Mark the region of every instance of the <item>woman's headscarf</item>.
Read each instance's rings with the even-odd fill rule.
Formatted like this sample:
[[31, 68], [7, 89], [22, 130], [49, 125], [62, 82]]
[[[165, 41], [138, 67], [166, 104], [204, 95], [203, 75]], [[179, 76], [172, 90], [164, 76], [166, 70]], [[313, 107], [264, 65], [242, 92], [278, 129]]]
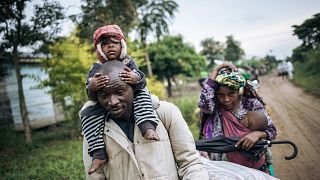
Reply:
[[120, 41], [121, 45], [121, 49], [120, 60], [127, 56], [127, 46], [125, 38], [123, 33], [120, 27], [119, 26], [114, 24], [115, 25], [109, 25], [103, 26], [99, 28], [94, 32], [93, 37], [94, 47], [95, 47], [98, 58], [101, 63], [108, 61], [107, 57], [105, 55], [102, 51], [101, 42], [101, 38], [104, 36], [110, 36]]
[[240, 72], [236, 71], [232, 71], [226, 68], [224, 68], [219, 71], [217, 76], [215, 80], [219, 85], [226, 86], [233, 89], [239, 89], [244, 87], [246, 82], [245, 78], [244, 78]]

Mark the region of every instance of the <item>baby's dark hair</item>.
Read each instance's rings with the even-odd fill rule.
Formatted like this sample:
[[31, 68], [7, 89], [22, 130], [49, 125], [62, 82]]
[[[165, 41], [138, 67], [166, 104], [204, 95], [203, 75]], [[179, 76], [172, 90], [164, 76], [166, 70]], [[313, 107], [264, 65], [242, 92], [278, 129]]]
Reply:
[[248, 111], [246, 115], [247, 117], [248, 115], [251, 120], [251, 125], [249, 129], [256, 131], [265, 131], [268, 127], [268, 120], [264, 113], [263, 113], [259, 111]]

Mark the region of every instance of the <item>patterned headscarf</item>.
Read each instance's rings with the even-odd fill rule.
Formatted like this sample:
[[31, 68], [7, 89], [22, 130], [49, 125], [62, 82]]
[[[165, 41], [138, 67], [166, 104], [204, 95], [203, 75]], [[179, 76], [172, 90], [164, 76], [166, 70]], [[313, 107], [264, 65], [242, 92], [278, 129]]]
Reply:
[[94, 47], [95, 47], [98, 58], [101, 63], [108, 61], [107, 57], [105, 55], [102, 51], [101, 42], [100, 42], [102, 37], [105, 36], [111, 36], [116, 39], [119, 40], [120, 40], [121, 46], [121, 50], [120, 59], [123, 59], [127, 54], [127, 46], [125, 38], [123, 33], [120, 27], [119, 26], [114, 24], [115, 25], [109, 25], [103, 26], [99, 28], [94, 32], [93, 37]]
[[240, 72], [231, 71], [231, 70], [224, 68], [219, 71], [217, 76], [215, 80], [219, 85], [227, 86], [228, 87], [234, 89], [239, 89], [245, 86], [246, 81], [245, 79]]

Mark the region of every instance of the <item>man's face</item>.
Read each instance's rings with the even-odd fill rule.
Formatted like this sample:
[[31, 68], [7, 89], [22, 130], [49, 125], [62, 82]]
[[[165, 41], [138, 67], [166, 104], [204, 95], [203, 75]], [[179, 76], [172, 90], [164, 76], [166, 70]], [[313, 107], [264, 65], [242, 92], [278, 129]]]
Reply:
[[217, 97], [218, 101], [223, 108], [227, 110], [233, 110], [233, 109], [237, 104], [239, 100], [239, 90], [235, 90], [225, 86], [221, 86], [217, 92]]
[[119, 59], [121, 52], [121, 45], [120, 40], [110, 36], [106, 36], [101, 38], [101, 47], [103, 52], [106, 56], [108, 60], [115, 60]]
[[130, 86], [124, 82], [119, 78], [115, 78], [111, 79], [111, 77], [108, 83], [107, 82], [107, 87], [103, 88], [102, 90], [98, 92], [98, 98], [99, 102], [113, 117], [118, 118], [130, 118], [133, 112], [133, 90], [131, 86]]

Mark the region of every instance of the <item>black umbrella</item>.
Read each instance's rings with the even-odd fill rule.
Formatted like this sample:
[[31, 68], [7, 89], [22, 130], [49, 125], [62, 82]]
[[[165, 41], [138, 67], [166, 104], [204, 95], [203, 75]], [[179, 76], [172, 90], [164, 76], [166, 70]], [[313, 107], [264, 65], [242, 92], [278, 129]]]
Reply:
[[282, 141], [278, 141], [258, 140], [255, 144], [251, 149], [247, 151], [239, 147], [239, 148], [235, 147], [236, 142], [241, 138], [237, 137], [225, 137], [219, 136], [221, 137], [216, 137], [208, 139], [201, 139], [197, 141], [196, 142], [196, 149], [202, 151], [204, 151], [214, 153], [224, 153], [238, 151], [242, 153], [250, 158], [257, 160], [265, 153], [267, 147], [269, 147], [273, 145], [274, 144], [289, 144], [293, 147], [293, 151], [292, 155], [288, 156], [285, 157], [286, 160], [290, 160], [295, 158], [297, 156], [298, 150], [297, 146], [292, 142], [286, 140]]

